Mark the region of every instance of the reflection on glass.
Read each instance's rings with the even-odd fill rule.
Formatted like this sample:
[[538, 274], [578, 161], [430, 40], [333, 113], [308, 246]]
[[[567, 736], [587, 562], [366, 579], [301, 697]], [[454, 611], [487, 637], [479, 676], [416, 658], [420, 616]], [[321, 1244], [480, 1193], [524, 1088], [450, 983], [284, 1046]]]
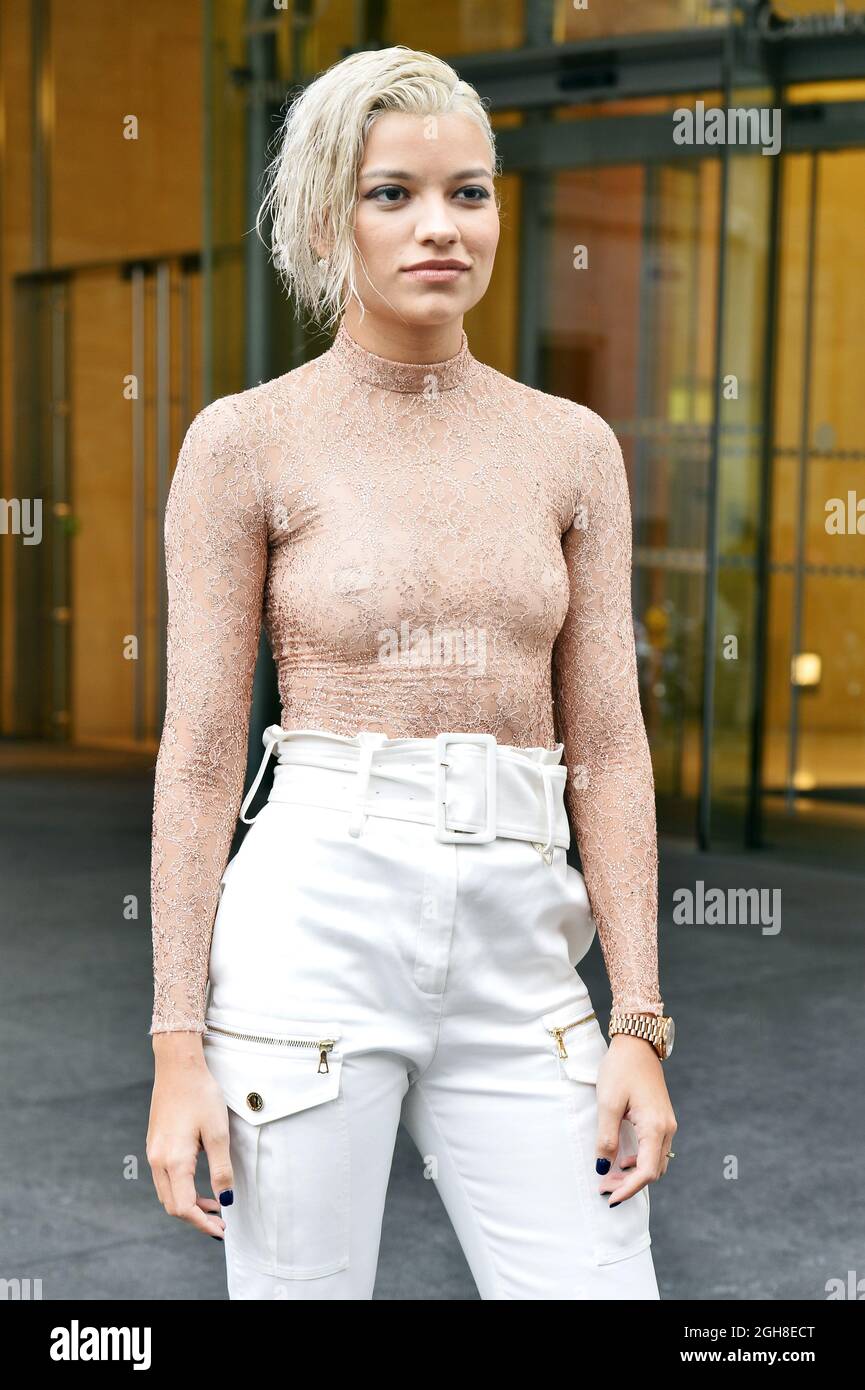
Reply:
[[[804, 819], [811, 824], [861, 827], [865, 806], [865, 534], [862, 464], [865, 458], [865, 400], [858, 354], [847, 346], [857, 341], [865, 312], [865, 280], [860, 272], [865, 152], [854, 150], [788, 156], [785, 162], [773, 489], [768, 675], [763, 773], [764, 802], [774, 836], [789, 837], [792, 821]], [[819, 658], [818, 679], [805, 683], [791, 681], [791, 664], [807, 652]]]
[[696, 161], [671, 167], [625, 166], [561, 174], [553, 182], [546, 300], [541, 324], [542, 388], [591, 406], [613, 426], [622, 446], [630, 481], [634, 530], [634, 615], [643, 708], [653, 754], [661, 824], [691, 826], [699, 781], [701, 683], [705, 568], [707, 443], [712, 407], [714, 289], [717, 270], [718, 163]]
[[726, 9], [714, 0], [600, 0], [555, 0], [554, 21], [554, 38], [557, 43], [572, 43], [609, 35], [672, 30], [727, 24], [728, 20]]
[[448, 57], [458, 54], [504, 50], [523, 46], [525, 30], [525, 7], [536, 0], [436, 0], [435, 4], [407, 3], [403, 0], [393, 0], [384, 7], [387, 16], [382, 37], [387, 44], [402, 44]]

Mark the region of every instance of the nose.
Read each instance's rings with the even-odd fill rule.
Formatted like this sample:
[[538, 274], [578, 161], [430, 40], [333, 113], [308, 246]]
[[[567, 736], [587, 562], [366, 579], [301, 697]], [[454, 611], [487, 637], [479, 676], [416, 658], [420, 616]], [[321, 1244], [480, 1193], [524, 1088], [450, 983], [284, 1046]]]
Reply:
[[419, 243], [432, 242], [437, 245], [447, 245], [459, 240], [460, 233], [450, 208], [445, 200], [437, 195], [421, 200], [415, 230], [415, 238]]

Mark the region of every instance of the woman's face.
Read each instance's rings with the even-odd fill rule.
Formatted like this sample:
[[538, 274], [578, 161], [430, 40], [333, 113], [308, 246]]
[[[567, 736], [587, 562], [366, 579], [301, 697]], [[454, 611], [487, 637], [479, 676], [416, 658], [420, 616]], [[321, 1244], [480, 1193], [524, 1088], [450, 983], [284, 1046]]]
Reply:
[[[369, 133], [358, 177], [355, 240], [364, 262], [356, 256], [355, 275], [358, 293], [368, 313], [375, 318], [429, 327], [457, 320], [483, 297], [490, 279], [500, 230], [488, 140], [474, 118], [458, 112], [426, 117], [388, 111], [376, 119]], [[435, 272], [413, 269], [424, 262], [457, 262], [459, 268]]]

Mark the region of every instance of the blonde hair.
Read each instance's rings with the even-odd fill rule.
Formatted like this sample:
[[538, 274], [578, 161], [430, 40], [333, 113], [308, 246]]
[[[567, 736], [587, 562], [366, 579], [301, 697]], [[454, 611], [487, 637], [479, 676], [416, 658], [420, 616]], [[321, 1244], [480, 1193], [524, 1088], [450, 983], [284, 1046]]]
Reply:
[[[369, 129], [381, 113], [394, 111], [426, 116], [461, 111], [479, 122], [489, 141], [492, 175], [499, 173], [494, 134], [486, 107], [473, 86], [461, 80], [450, 65], [432, 54], [400, 45], [355, 53], [326, 69], [289, 104], [276, 139], [279, 149], [265, 171], [265, 194], [254, 224], [261, 240], [261, 220], [269, 210], [271, 217], [271, 259], [288, 293], [294, 293], [299, 308], [331, 330], [352, 297], [358, 298], [354, 272], [354, 212], [357, 195], [357, 177]], [[326, 260], [320, 261], [314, 242], [323, 241], [329, 248]]]

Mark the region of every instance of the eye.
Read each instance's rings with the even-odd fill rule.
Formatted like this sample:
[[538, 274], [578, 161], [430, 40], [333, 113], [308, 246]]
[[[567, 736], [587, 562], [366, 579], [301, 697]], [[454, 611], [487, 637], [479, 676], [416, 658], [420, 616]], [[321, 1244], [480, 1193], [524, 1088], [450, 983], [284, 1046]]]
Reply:
[[[398, 185], [384, 185], [372, 190], [365, 195], [366, 200], [377, 201], [382, 205], [396, 205], [410, 196], [408, 190]], [[490, 199], [492, 195], [484, 186], [465, 186], [456, 190], [453, 197], [459, 197], [460, 201], [479, 202]], [[464, 198], [458, 195], [466, 195]]]
[[[393, 194], [400, 195], [407, 192], [405, 189], [397, 185], [380, 186], [366, 195], [367, 200], [378, 200], [382, 194]], [[384, 199], [384, 203], [395, 203], [401, 200], [399, 197], [393, 198], [389, 197]]]

